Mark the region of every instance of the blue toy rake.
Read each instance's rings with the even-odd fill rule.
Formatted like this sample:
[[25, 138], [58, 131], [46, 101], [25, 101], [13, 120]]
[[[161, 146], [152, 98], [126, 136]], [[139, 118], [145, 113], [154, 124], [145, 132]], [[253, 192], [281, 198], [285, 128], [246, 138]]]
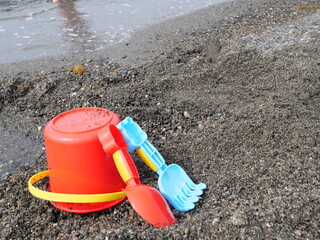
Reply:
[[171, 164], [167, 166], [164, 159], [154, 146], [147, 140], [147, 134], [142, 130], [140, 126], [129, 117], [120, 122], [117, 126], [127, 143], [129, 152], [136, 151], [145, 163], [148, 166], [159, 175], [158, 184], [160, 191], [163, 195], [177, 210], [185, 212], [195, 208], [195, 203], [199, 200], [199, 196], [204, 192], [202, 190], [206, 188], [206, 183], [195, 184], [181, 167], [176, 164]]

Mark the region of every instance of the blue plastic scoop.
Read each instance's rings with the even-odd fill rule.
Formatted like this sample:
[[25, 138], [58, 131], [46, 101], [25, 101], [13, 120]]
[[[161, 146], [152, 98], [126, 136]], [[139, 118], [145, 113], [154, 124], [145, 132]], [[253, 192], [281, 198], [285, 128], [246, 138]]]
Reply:
[[128, 146], [128, 150], [131, 152], [135, 150], [146, 164], [159, 175], [158, 184], [160, 191], [164, 196], [177, 210], [186, 212], [194, 208], [196, 203], [199, 199], [199, 197], [203, 192], [202, 190], [206, 188], [206, 183], [195, 184], [181, 167], [176, 164], [166, 165], [165, 161], [161, 155], [157, 150], [147, 139], [147, 134], [142, 130], [140, 126], [129, 117], [120, 122], [117, 126], [124, 138]]

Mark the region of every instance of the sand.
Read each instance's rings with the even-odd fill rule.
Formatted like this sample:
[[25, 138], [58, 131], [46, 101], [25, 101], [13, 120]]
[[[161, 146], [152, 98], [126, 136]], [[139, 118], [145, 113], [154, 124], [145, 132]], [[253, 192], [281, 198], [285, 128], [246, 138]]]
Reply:
[[[91, 56], [66, 56], [55, 59], [42, 59], [26, 63], [9, 64], [1, 66], [0, 125], [10, 136], [28, 140], [42, 147], [34, 153], [35, 162], [26, 164], [14, 172], [6, 174], [0, 184], [0, 239], [239, 239], [319, 239], [319, 231], [319, 175], [320, 93], [319, 14], [318, 1], [260, 1], [238, 1], [219, 5], [162, 23], [140, 32], [128, 42]], [[106, 108], [116, 113], [122, 118], [129, 116], [139, 123], [148, 134], [151, 141], [163, 155], [168, 164], [175, 163], [183, 167], [195, 182], [204, 182], [208, 186], [194, 210], [186, 213], [171, 209], [179, 223], [169, 228], [155, 228], [138, 216], [127, 201], [100, 212], [85, 214], [74, 214], [61, 211], [55, 208], [48, 202], [33, 197], [27, 190], [27, 181], [34, 173], [47, 169], [45, 151], [43, 147], [43, 129], [47, 122], [59, 113], [75, 108], [89, 106]], [[148, 169], [137, 155], [133, 155], [143, 182], [157, 187], [157, 175]], [[69, 67], [75, 64], [82, 64], [86, 71], [83, 76], [68, 71]], [[4, 148], [1, 153], [2, 158], [8, 160], [13, 156]], [[47, 186], [45, 180], [41, 186]]]

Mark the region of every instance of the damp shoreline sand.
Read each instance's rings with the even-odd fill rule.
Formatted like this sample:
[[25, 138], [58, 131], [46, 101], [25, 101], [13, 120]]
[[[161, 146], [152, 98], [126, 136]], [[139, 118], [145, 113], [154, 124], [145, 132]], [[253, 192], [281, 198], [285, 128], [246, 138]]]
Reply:
[[[205, 182], [208, 187], [195, 209], [187, 213], [172, 210], [178, 221], [177, 225], [162, 229], [154, 228], [138, 216], [127, 201], [100, 212], [85, 214], [72, 214], [58, 210], [49, 203], [33, 197], [27, 190], [27, 180], [35, 173], [46, 169], [46, 161], [44, 148], [34, 154], [35, 162], [26, 164], [0, 181], [0, 239], [239, 239], [318, 239], [320, 215], [319, 202], [319, 133], [320, 104], [319, 93], [320, 85], [319, 10], [316, 1], [259, 1], [240, 1], [222, 4], [145, 29], [126, 43], [92, 56], [69, 56], [57, 59], [42, 59], [25, 63], [1, 65], [0, 110], [0, 125], [7, 133], [27, 139], [43, 147], [43, 128], [48, 121], [58, 114], [73, 108], [93, 106], [106, 108], [118, 114], [122, 119], [129, 116], [136, 120], [149, 135], [151, 141], [160, 151], [168, 163], [176, 163], [182, 166], [195, 182]], [[157, 186], [157, 176], [146, 167], [137, 155], [132, 154], [139, 171], [142, 183]], [[87, 74], [78, 75], [68, 71], [69, 67], [81, 63]], [[2, 158], [11, 156], [2, 148]], [[47, 181], [38, 185], [45, 188]], [[19, 151], [18, 145], [14, 151]]]

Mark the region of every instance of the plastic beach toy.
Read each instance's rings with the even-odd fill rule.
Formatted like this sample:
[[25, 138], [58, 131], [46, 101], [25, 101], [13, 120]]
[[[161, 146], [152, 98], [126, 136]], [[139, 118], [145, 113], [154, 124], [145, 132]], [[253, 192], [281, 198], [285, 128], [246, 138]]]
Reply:
[[124, 191], [120, 192], [109, 193], [103, 194], [71, 194], [55, 193], [41, 190], [33, 186], [33, 184], [42, 179], [51, 175], [51, 176], [55, 175], [50, 170], [46, 170], [36, 174], [31, 177], [28, 182], [28, 188], [29, 190], [33, 195], [45, 200], [52, 201], [64, 202], [69, 203], [98, 203], [117, 200], [126, 197], [126, 193]]
[[[122, 179], [115, 165], [111, 154], [107, 154], [103, 149], [98, 136], [99, 131], [111, 124], [119, 124], [120, 118], [112, 112], [102, 108], [78, 108], [60, 114], [51, 120], [45, 128], [44, 133], [48, 170], [37, 174], [30, 178], [28, 184], [30, 192], [37, 197], [50, 201], [55, 207], [68, 212], [82, 213], [99, 211], [113, 206], [119, 203], [125, 199], [126, 194], [123, 190], [126, 185]], [[46, 192], [37, 188], [33, 184], [39, 180], [49, 175], [49, 186]]]
[[165, 161], [161, 155], [157, 150], [147, 139], [147, 134], [142, 130], [140, 126], [129, 117], [120, 122], [117, 126], [121, 132], [128, 146], [128, 150], [132, 151], [136, 150], [139, 155], [148, 166], [159, 175], [158, 184], [160, 191], [171, 204], [178, 210], [186, 212], [194, 208], [196, 203], [206, 187], [205, 183], [195, 184], [181, 167], [176, 164], [166, 165]]
[[125, 191], [130, 203], [139, 215], [148, 222], [157, 227], [166, 227], [175, 224], [176, 220], [173, 215], [168, 205], [162, 195], [154, 188], [150, 186], [141, 184], [137, 169], [132, 159], [127, 150], [128, 148], [126, 143], [121, 133], [115, 125], [109, 125], [99, 132], [99, 138], [103, 146], [103, 148], [108, 155], [112, 155], [116, 166], [123, 180], [126, 184]]

